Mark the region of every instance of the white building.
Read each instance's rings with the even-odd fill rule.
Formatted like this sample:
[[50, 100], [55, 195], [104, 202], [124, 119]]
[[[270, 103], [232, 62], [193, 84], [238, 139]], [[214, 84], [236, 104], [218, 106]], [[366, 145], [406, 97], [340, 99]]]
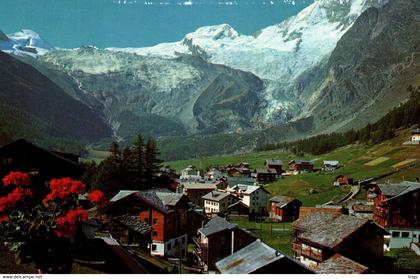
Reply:
[[269, 192], [262, 187], [263, 186], [249, 185], [239, 184], [228, 188], [228, 191], [239, 198], [243, 203], [249, 207], [249, 213], [256, 213], [267, 212], [268, 196]]
[[215, 190], [203, 196], [202, 198], [204, 201], [204, 209], [206, 214], [211, 215], [216, 215], [217, 213], [221, 213], [225, 211], [231, 205], [239, 201], [239, 198], [227, 192], [217, 191]]
[[190, 165], [181, 172], [180, 180], [183, 181], [187, 180], [188, 181], [199, 181], [203, 179], [201, 176], [199, 171], [195, 169], [196, 168]]

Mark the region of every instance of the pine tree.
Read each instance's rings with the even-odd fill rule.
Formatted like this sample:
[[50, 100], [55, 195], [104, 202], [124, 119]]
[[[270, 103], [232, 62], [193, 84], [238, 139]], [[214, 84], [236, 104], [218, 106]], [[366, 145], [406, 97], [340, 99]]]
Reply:
[[162, 166], [162, 160], [158, 159], [160, 154], [157, 148], [156, 142], [153, 138], [149, 138], [146, 145], [145, 154], [145, 172], [146, 184], [149, 187], [154, 185], [155, 180], [159, 173]]
[[136, 188], [140, 189], [144, 188], [145, 182], [146, 161], [145, 160], [145, 150], [144, 141], [141, 135], [138, 135], [132, 147], [130, 163], [129, 170], [130, 168], [130, 175], [133, 184]]

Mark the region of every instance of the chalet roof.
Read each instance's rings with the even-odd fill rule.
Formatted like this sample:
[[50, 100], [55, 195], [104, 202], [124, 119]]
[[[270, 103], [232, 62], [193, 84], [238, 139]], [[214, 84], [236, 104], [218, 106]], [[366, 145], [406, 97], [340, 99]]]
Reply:
[[325, 261], [319, 264], [316, 269], [317, 273], [326, 274], [359, 274], [366, 273], [369, 269], [365, 266], [360, 264], [337, 253]]
[[171, 207], [176, 206], [176, 205], [181, 199], [184, 195], [180, 193], [175, 193], [165, 188], [166, 189], [154, 189], [142, 191], [137, 192], [136, 194], [143, 198], [147, 200], [158, 207], [166, 211]]
[[189, 183], [184, 183], [183, 186], [186, 189], [217, 189], [217, 184], [218, 186], [219, 182], [215, 183], [199, 183], [187, 182]]
[[202, 199], [207, 200], [216, 201], [220, 201], [226, 198], [231, 195], [230, 193], [218, 191], [211, 191], [202, 197]]
[[259, 238], [257, 240], [216, 263], [217, 269], [223, 274], [248, 274], [253, 272], [267, 265], [280, 259], [286, 257], [269, 246], [263, 242]]
[[417, 134], [420, 133], [420, 128], [414, 128], [412, 129], [411, 130], [412, 135], [413, 134]]
[[256, 173], [271, 174], [277, 174], [277, 170], [273, 168], [267, 168], [269, 169], [263, 168], [259, 169], [256, 169]]
[[326, 165], [336, 166], [339, 165], [339, 161], [335, 160], [327, 160], [323, 161], [323, 164]]
[[420, 188], [420, 183], [416, 182], [415, 182], [404, 181], [399, 183], [385, 184], [380, 184], [378, 185], [381, 191], [385, 196], [389, 197], [388, 201], [404, 195], [413, 191], [419, 190]]
[[283, 164], [284, 163], [280, 160], [276, 160], [272, 159], [270, 160], [265, 160], [265, 164], [269, 165], [282, 166]]
[[304, 231], [299, 237], [302, 239], [327, 247], [332, 248], [340, 243], [354, 232], [366, 224], [370, 223], [370, 220], [342, 214], [338, 214], [323, 212], [315, 212], [297, 220], [293, 224], [294, 228], [298, 224], [300, 229]]
[[250, 209], [249, 208], [249, 206], [245, 204], [241, 201], [238, 201], [234, 203], [229, 205], [227, 208], [230, 209], [240, 206], [241, 207]]
[[281, 273], [314, 273], [303, 265], [269, 246], [257, 238], [257, 240], [223, 259], [216, 262], [216, 266], [220, 273], [225, 274], [243, 274], [258, 273], [259, 270], [273, 263], [276, 265], [276, 270], [281, 270]]
[[198, 229], [198, 231], [202, 234], [206, 236], [228, 229], [231, 229], [236, 227], [237, 226], [229, 222], [223, 218], [218, 216], [216, 216], [211, 219], [207, 223], [203, 228]]
[[277, 203], [277, 207], [280, 208], [281, 208], [293, 201], [296, 200], [295, 198], [287, 196], [275, 196], [271, 198], [270, 201], [273, 202]]
[[355, 213], [356, 212], [371, 212], [369, 213], [373, 212], [373, 205], [368, 205], [356, 204], [352, 206], [352, 207]]
[[178, 203], [184, 195], [180, 193], [175, 193], [165, 188], [160, 189], [153, 189], [141, 191], [126, 190], [122, 190], [113, 197], [109, 202], [116, 202], [130, 195], [134, 194], [143, 199], [146, 200], [160, 209], [166, 212], [167, 211]]
[[268, 193], [268, 191], [263, 187], [255, 185], [248, 185], [242, 184], [238, 184], [230, 188], [233, 190], [237, 190], [235, 189], [241, 190], [241, 193], [249, 195], [258, 190], [261, 189], [266, 192]]
[[129, 190], [120, 190], [115, 196], [110, 199], [110, 202], [115, 202], [120, 200], [134, 193], [138, 192], [139, 191]]
[[132, 230], [143, 235], [145, 235], [151, 232], [152, 231], [152, 227], [148, 224], [139, 220], [138, 216], [131, 216], [127, 214], [128, 215], [124, 215], [113, 218], [113, 220], [122, 225], [123, 225]]
[[299, 165], [313, 165], [313, 161], [301, 160], [292, 160], [287, 164], [291, 165], [289, 164], [295, 163]]

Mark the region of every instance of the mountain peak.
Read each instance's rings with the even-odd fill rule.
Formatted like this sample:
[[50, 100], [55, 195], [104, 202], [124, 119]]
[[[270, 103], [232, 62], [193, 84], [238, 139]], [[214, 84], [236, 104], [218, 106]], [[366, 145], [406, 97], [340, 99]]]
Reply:
[[241, 35], [232, 27], [228, 24], [219, 24], [221, 25], [207, 26], [198, 28], [195, 32], [187, 34], [186, 37], [188, 39], [194, 39], [192, 40], [199, 39], [209, 39], [217, 41], [217, 40], [228, 39], [232, 40], [235, 39]]
[[7, 42], [11, 40], [6, 36], [8, 35], [4, 34], [0, 29], [0, 41], [4, 41], [2, 42], [6, 41]]

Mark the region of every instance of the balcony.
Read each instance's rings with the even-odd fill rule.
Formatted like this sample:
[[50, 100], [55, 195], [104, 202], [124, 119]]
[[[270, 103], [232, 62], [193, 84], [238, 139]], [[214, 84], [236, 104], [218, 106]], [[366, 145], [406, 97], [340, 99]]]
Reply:
[[305, 248], [307, 249], [302, 249], [301, 254], [305, 256], [315, 260], [319, 262], [323, 261], [322, 260], [322, 252], [315, 252], [311, 249], [309, 248]]
[[192, 239], [195, 245], [196, 243], [197, 246], [201, 246], [202, 245], [201, 242], [201, 238], [197, 237], [192, 237]]
[[202, 253], [202, 249], [198, 246], [196, 247], [194, 247], [193, 252], [196, 256], [201, 257]]

